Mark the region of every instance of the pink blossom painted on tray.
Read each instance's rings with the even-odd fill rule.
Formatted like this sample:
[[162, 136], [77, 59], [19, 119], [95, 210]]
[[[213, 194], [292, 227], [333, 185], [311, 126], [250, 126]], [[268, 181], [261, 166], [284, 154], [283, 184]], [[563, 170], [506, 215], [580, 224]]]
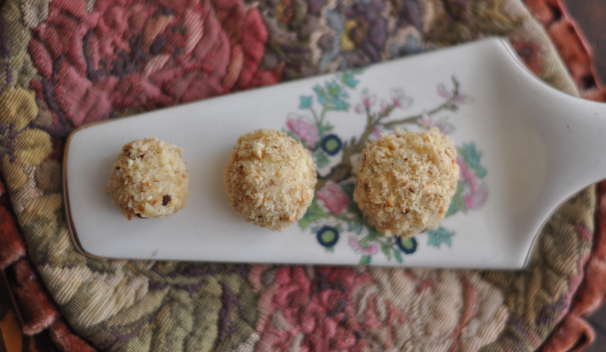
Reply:
[[321, 189], [316, 192], [317, 197], [324, 202], [325, 205], [333, 214], [338, 215], [342, 213], [348, 206], [350, 201], [350, 197], [343, 190], [338, 184], [332, 181], [328, 181]]
[[[417, 238], [386, 237], [366, 221], [356, 203], [352, 201], [355, 184], [355, 174], [352, 158], [359, 155], [370, 140], [380, 138], [381, 133], [387, 133], [396, 128], [411, 128], [426, 130], [436, 126], [444, 135], [455, 132], [455, 125], [449, 121], [449, 116], [445, 112], [456, 113], [461, 105], [471, 103], [472, 99], [461, 92], [459, 83], [453, 76], [451, 88], [441, 83], [437, 85], [437, 93], [441, 99], [433, 106], [406, 117], [399, 116], [403, 111], [412, 107], [414, 99], [401, 88], [392, 88], [388, 90], [389, 97], [383, 98], [365, 88], [358, 93], [359, 101], [355, 104], [350, 104], [351, 96], [360, 82], [358, 78], [364, 71], [356, 70], [336, 75], [335, 79], [329, 80], [323, 85], [317, 85], [312, 88], [315, 95], [300, 95], [299, 100], [299, 109], [305, 111], [311, 118], [290, 114], [286, 123], [288, 133], [309, 148], [319, 171], [316, 197], [299, 223], [301, 229], [310, 229], [319, 243], [329, 252], [333, 252], [341, 237], [341, 233], [346, 231], [352, 234], [348, 239], [348, 248], [361, 255], [360, 263], [369, 264], [373, 256], [381, 252], [390, 260], [403, 261], [403, 256], [415, 253], [418, 247]], [[457, 213], [480, 209], [487, 199], [488, 190], [483, 180], [487, 172], [480, 164], [481, 154], [473, 142], [457, 147], [458, 157], [457, 161], [461, 169], [461, 176], [456, 190], [445, 216], [452, 216]], [[327, 117], [334, 116], [338, 112], [345, 113], [351, 108], [356, 115], [365, 115], [366, 126], [359, 136], [343, 138], [333, 131], [334, 127]], [[443, 244], [450, 247], [455, 233], [443, 227], [424, 231], [428, 236], [427, 245], [439, 248]]]

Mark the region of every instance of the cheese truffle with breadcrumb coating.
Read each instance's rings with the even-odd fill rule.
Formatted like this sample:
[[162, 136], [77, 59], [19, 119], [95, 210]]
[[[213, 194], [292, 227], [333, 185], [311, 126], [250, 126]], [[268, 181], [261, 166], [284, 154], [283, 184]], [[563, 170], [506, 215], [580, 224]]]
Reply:
[[271, 129], [262, 129], [247, 134], [240, 137], [235, 148], [232, 152], [224, 174], [224, 182], [228, 200], [231, 207], [247, 221], [272, 230], [282, 231], [288, 226], [300, 220], [313, 200], [317, 176], [314, 163], [308, 150], [295, 140], [284, 133]]
[[360, 167], [354, 192], [354, 199], [368, 221], [387, 236], [399, 236], [403, 238], [418, 234], [429, 228], [435, 228], [444, 217], [452, 197], [456, 191], [459, 174], [459, 169], [456, 159], [456, 151], [451, 140], [434, 127], [425, 132], [414, 132], [398, 130], [370, 143], [361, 154]]
[[136, 216], [140, 218], [165, 217], [174, 213], [186, 206], [189, 193], [189, 175], [186, 164], [182, 158], [183, 149], [171, 144], [152, 138], [134, 140], [124, 146], [121, 153], [112, 167], [108, 184], [105, 191], [111, 194], [113, 202], [117, 205], [124, 216], [129, 220]]

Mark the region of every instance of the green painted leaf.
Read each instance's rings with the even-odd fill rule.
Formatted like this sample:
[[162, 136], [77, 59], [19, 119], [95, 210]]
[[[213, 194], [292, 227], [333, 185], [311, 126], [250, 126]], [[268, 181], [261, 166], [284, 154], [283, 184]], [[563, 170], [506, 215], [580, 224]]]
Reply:
[[448, 217], [453, 215], [457, 213], [458, 211], [458, 209], [456, 207], [455, 202], [454, 202], [451, 200], [449, 207], [445, 215], [445, 217]]
[[466, 214], [468, 210], [463, 197], [464, 187], [464, 183], [459, 181], [456, 192], [451, 199], [450, 205], [448, 210], [445, 216], [450, 216], [454, 214], [459, 211], [461, 211]]
[[371, 260], [371, 256], [366, 255], [361, 257], [360, 264], [364, 265], [369, 264], [370, 264], [372, 259]]
[[326, 213], [318, 204], [316, 199], [314, 198], [311, 205], [308, 208], [305, 214], [302, 218], [298, 223], [299, 227], [304, 230], [312, 223], [320, 219], [330, 217], [330, 214]]
[[461, 211], [465, 214], [467, 214], [467, 206], [465, 203], [465, 199], [463, 199], [463, 192], [465, 191], [465, 187], [462, 181], [457, 186], [457, 190], [456, 192], [450, 201], [450, 203], [454, 205], [457, 210], [457, 211]]
[[360, 221], [363, 220], [363, 214], [353, 199], [353, 198], [354, 197], [350, 198], [350, 203], [348, 209], [348, 211], [356, 216], [356, 218], [360, 220]]
[[340, 185], [343, 190], [348, 196], [353, 197], [353, 195], [355, 188], [355, 183], [353, 182], [343, 182], [345, 183], [340, 183]]
[[369, 226], [369, 234], [370, 235], [366, 236], [372, 239], [373, 239], [377, 237], [385, 237], [383, 233], [379, 232], [374, 226]]
[[300, 140], [298, 136], [293, 133], [292, 131], [288, 130], [285, 131], [283, 128], [282, 132], [284, 132], [290, 137], [294, 139], [300, 143], [302, 143], [304, 146], [306, 143], [304, 141]]
[[319, 104], [324, 105], [325, 105], [326, 101], [327, 101], [326, 97], [326, 93], [324, 89], [321, 86], [317, 85], [312, 89], [315, 91], [317, 98]]
[[345, 72], [341, 77], [341, 81], [347, 86], [350, 88], [355, 88], [359, 81], [354, 79], [354, 72]]
[[340, 94], [340, 86], [337, 85], [336, 81], [333, 80], [331, 83], [327, 82], [326, 81], [326, 85], [325, 85], [329, 95], [332, 97], [338, 97]]
[[329, 163], [329, 159], [328, 158], [322, 150], [323, 149], [317, 149], [313, 154], [315, 158], [316, 164], [318, 167], [322, 167], [328, 164]]
[[329, 124], [325, 124], [327, 125], [322, 126], [321, 130], [324, 132], [329, 132], [333, 130], [334, 128], [335, 127]]
[[391, 247], [386, 244], [382, 244], [381, 247], [382, 252], [384, 253], [388, 260], [391, 260]]
[[359, 242], [360, 246], [364, 248], [368, 248], [369, 246], [368, 241], [369, 243], [369, 237], [367, 237], [369, 236], [365, 237], [361, 240]]
[[299, 109], [307, 109], [311, 107], [313, 102], [313, 97], [311, 96], [300, 96], [300, 104]]
[[340, 111], [347, 111], [349, 106], [349, 104], [343, 100], [341, 99], [334, 99], [333, 102], [335, 110]]
[[397, 249], [393, 249], [393, 253], [396, 260], [400, 263], [402, 263], [402, 257], [400, 251]]
[[355, 222], [353, 227], [353, 231], [354, 230], [356, 234], [360, 234], [362, 231], [363, 227], [361, 223], [359, 222]]
[[468, 144], [463, 144], [463, 148], [457, 148], [459, 154], [465, 162], [468, 167], [472, 168], [475, 172], [477, 176], [481, 178], [485, 176], [487, 172], [480, 164], [481, 152], [477, 151], [474, 143], [470, 143]]
[[440, 248], [441, 243], [445, 243], [449, 247], [451, 247], [451, 238], [455, 233], [454, 231], [450, 232], [442, 227], [441, 226], [436, 229], [430, 230], [425, 231], [429, 236], [428, 245]]

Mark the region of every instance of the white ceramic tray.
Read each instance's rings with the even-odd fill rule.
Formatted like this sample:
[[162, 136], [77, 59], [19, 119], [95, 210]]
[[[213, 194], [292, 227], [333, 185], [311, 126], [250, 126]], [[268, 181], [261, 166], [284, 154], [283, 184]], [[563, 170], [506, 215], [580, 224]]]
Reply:
[[[543, 223], [559, 204], [576, 191], [606, 175], [603, 157], [587, 150], [605, 149], [606, 125], [593, 112], [606, 110], [601, 106], [565, 95], [540, 82], [522, 66], [506, 40], [493, 38], [412, 57], [379, 64], [362, 70], [315, 77], [216, 98], [79, 128], [70, 137], [65, 150], [64, 188], [67, 216], [73, 238], [83, 253], [93, 256], [115, 258], [228, 262], [298, 263], [351, 265], [362, 263], [369, 265], [513, 269], [524, 267]], [[359, 153], [343, 158], [344, 149], [351, 145], [352, 136], [358, 141], [366, 130], [372, 139], [379, 133], [397, 127], [413, 130], [425, 129], [435, 125], [451, 137], [458, 149], [461, 178], [448, 215], [438, 228], [404, 241], [382, 237], [364, 221], [351, 198], [355, 177], [337, 178], [330, 172], [333, 167], [356, 169]], [[259, 128], [281, 129], [300, 139], [312, 150], [324, 183], [303, 220], [280, 233], [257, 227], [246, 222], [228, 206], [222, 180], [225, 165], [238, 136]], [[111, 166], [124, 144], [135, 138], [155, 137], [181, 146], [190, 172], [190, 198], [186, 208], [165, 219], [125, 220], [104, 191]], [[582, 173], [570, 171], [565, 159], [580, 167], [590, 171]], [[569, 120], [570, 111], [581, 117]], [[372, 114], [374, 123], [369, 125], [368, 114]]]

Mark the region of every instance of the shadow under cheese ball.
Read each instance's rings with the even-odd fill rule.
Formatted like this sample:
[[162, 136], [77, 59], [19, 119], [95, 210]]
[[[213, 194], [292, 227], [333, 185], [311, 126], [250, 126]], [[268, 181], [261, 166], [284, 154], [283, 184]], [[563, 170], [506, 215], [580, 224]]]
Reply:
[[239, 138], [236, 146], [232, 152], [224, 175], [224, 179], [228, 200], [232, 208], [248, 221], [256, 225], [274, 230], [282, 231], [288, 226], [300, 220], [311, 203], [314, 196], [314, 189], [317, 182], [317, 176], [314, 163], [308, 150], [295, 140], [284, 133], [271, 129], [262, 129], [244, 135]]
[[189, 192], [189, 173], [185, 163], [182, 158], [183, 149], [171, 144], [152, 138], [150, 139], [137, 139], [125, 145], [112, 168], [106, 190], [111, 196], [114, 204], [118, 205], [123, 215], [129, 220], [136, 216], [140, 218], [165, 217], [172, 214], [185, 207]]
[[354, 199], [368, 221], [387, 236], [409, 237], [422, 232], [427, 229], [436, 227], [444, 217], [452, 197], [456, 191], [459, 174], [459, 169], [456, 159], [456, 151], [451, 140], [434, 127], [425, 132], [414, 132], [398, 130], [370, 143], [362, 152], [354, 195]]

